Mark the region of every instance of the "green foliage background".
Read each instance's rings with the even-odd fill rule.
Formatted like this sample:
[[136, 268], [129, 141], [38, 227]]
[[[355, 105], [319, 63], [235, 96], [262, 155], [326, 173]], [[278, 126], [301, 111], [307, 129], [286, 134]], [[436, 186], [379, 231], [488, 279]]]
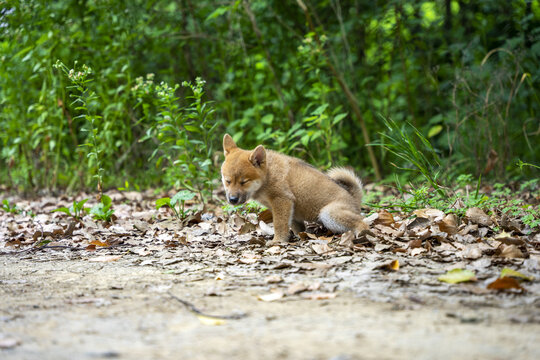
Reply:
[[[264, 1], [148, 0], [116, 1], [110, 0], [0, 1], [0, 181], [15, 190], [58, 189], [80, 189], [92, 186], [99, 171], [82, 144], [89, 143], [86, 118], [72, 101], [69, 79], [52, 66], [59, 60], [76, 71], [82, 63], [91, 67], [93, 80], [87, 86], [97, 95], [86, 106], [94, 121], [105, 186], [119, 186], [127, 181], [142, 186], [188, 184], [202, 170], [178, 163], [204, 160], [204, 182], [219, 172], [219, 156], [207, 157], [219, 150], [222, 134], [228, 130], [243, 147], [252, 147], [259, 143], [299, 156], [320, 166], [351, 164], [363, 177], [377, 177], [366, 147], [366, 133], [371, 142], [385, 142], [383, 116], [401, 126], [409, 122], [430, 140], [440, 159], [442, 171], [451, 178], [467, 172], [477, 176], [486, 170], [489, 156], [497, 160], [488, 175], [500, 178], [538, 176], [538, 169], [526, 166], [520, 174], [516, 161], [539, 164], [540, 146], [539, 109], [540, 1], [502, 1], [480, 0], [409, 1], [392, 0]], [[175, 114], [176, 123], [181, 119], [186, 136], [169, 148], [161, 146], [159, 135], [169, 114]], [[202, 115], [193, 106], [188, 87], [174, 86], [188, 80], [194, 84], [197, 77], [204, 79], [204, 101], [213, 108]], [[392, 163], [405, 168], [412, 166], [379, 146], [372, 148], [383, 177], [396, 171]], [[159, 91], [140, 93], [143, 80], [148, 88], [167, 88], [169, 103]], [[209, 128], [214, 132], [209, 140], [204, 136]], [[167, 171], [176, 160], [177, 171]]]

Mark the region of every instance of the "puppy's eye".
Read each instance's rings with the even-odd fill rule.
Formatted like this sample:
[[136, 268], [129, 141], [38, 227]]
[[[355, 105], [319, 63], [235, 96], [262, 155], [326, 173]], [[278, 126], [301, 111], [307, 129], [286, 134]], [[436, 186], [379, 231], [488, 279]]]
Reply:
[[231, 181], [229, 180], [225, 180], [226, 184], [229, 185], [231, 184]]
[[250, 181], [249, 179], [245, 179], [241, 181], [240, 184], [243, 185], [244, 185]]

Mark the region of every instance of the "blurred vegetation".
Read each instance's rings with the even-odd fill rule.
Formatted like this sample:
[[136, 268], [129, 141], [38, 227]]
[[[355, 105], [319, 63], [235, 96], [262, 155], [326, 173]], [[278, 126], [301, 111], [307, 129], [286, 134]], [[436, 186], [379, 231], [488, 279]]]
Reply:
[[[16, 191], [95, 189], [97, 177], [104, 187], [120, 186], [127, 182], [140, 186], [177, 186], [208, 195], [213, 179], [219, 179], [220, 143], [225, 130], [246, 149], [260, 143], [305, 159], [321, 167], [350, 164], [364, 177], [375, 179], [392, 175], [398, 168], [414, 168], [414, 164], [384, 144], [401, 132], [411, 134], [406, 138], [422, 147], [425, 139], [438, 163], [431, 164], [440, 178], [450, 181], [463, 174], [501, 179], [538, 178], [538, 167], [519, 164], [539, 165], [540, 149], [539, 97], [540, 1], [445, 0], [433, 1], [370, 0], [280, 1], [135, 0], [124, 2], [110, 0], [0, 1], [0, 185]], [[78, 89], [76, 79], [84, 76], [84, 86]], [[65, 71], [53, 66], [59, 59]], [[385, 126], [389, 121], [400, 129]]]

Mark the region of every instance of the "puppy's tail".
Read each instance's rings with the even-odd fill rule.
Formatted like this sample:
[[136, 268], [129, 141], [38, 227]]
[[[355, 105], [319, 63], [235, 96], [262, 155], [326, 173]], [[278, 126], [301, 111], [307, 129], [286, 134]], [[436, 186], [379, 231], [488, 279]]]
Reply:
[[327, 175], [339, 185], [348, 191], [355, 199], [360, 204], [362, 200], [363, 190], [362, 192], [363, 187], [361, 181], [351, 169], [340, 167], [336, 167], [328, 170]]

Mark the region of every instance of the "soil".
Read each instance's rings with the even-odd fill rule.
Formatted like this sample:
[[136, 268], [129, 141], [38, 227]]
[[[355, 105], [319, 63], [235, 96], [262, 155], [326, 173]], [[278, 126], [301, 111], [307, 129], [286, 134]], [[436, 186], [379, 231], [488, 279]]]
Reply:
[[[178, 258], [169, 259], [168, 265], [142, 264], [138, 256], [120, 253], [118, 260], [109, 262], [90, 262], [95, 254], [87, 255], [67, 250], [47, 253], [40, 257], [19, 255], [2, 256], [0, 278], [0, 344], [7, 348], [0, 350], [1, 359], [230, 359], [434, 359], [540, 359], [540, 313], [536, 294], [503, 294], [499, 301], [486, 300], [485, 296], [441, 293], [416, 291], [401, 286], [396, 278], [386, 278], [391, 287], [378, 281], [370, 282], [365, 273], [352, 266], [350, 276], [358, 281], [339, 281], [334, 298], [312, 300], [295, 294], [268, 303], [257, 298], [272, 286], [263, 280], [265, 273], [248, 264], [219, 267]], [[223, 315], [246, 313], [244, 318], [227, 320], [220, 325], [204, 323], [170, 294], [189, 302], [206, 313]], [[274, 276], [280, 273], [285, 283], [295, 283], [298, 277], [308, 283], [317, 283], [321, 276], [330, 287], [337, 272], [299, 274], [276, 269]], [[392, 296], [392, 286], [399, 287], [401, 296]]]

